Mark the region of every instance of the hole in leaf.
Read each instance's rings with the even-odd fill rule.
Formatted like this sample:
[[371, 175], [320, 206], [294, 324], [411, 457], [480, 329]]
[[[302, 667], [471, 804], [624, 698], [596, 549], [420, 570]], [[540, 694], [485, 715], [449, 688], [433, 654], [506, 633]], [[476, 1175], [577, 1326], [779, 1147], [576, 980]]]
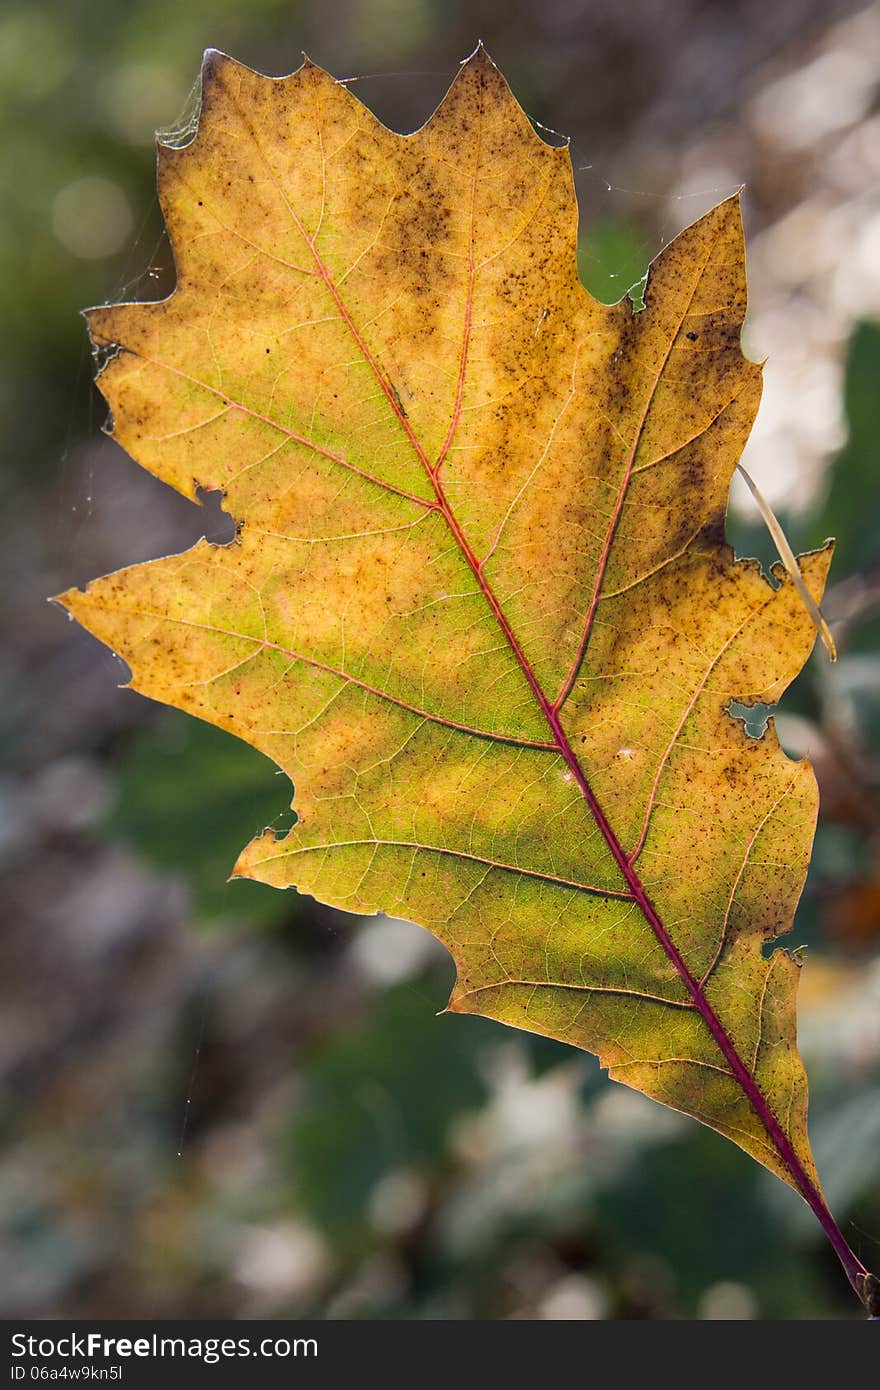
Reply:
[[797, 965], [802, 966], [806, 959], [809, 949], [808, 943], [792, 944], [785, 936], [781, 937], [776, 936], [761, 942], [761, 956], [766, 960], [770, 960], [778, 950], [782, 950], [791, 956]]
[[603, 303], [615, 303], [628, 294], [636, 313], [643, 307], [647, 275], [646, 265], [650, 255], [638, 235], [627, 224], [607, 220], [591, 226], [580, 240], [578, 247], [578, 260], [580, 276], [589, 293]]
[[92, 342], [91, 349], [95, 367], [96, 377], [100, 376], [107, 366], [122, 350], [121, 345], [116, 342], [110, 342], [104, 343]]
[[760, 739], [766, 731], [768, 720], [775, 710], [775, 705], [758, 702], [752, 705], [746, 705], [736, 701], [731, 701], [726, 707], [726, 711], [731, 717], [741, 720], [748, 736], [753, 738]]
[[226, 545], [235, 539], [238, 529], [236, 521], [224, 508], [225, 495], [221, 489], [201, 486], [196, 489], [198, 500], [204, 511], [204, 529], [205, 537], [211, 544]]

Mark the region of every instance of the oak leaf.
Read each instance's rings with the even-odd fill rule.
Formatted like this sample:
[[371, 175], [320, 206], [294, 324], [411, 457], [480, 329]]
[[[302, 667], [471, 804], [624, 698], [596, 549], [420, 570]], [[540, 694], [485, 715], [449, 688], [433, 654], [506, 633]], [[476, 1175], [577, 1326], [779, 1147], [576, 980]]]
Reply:
[[[730, 480], [758, 407], [762, 371], [740, 351], [747, 285], [738, 199], [724, 201], [669, 244], [650, 267], [643, 309], [595, 302], [578, 282], [577, 215], [569, 153], [542, 140], [481, 48], [423, 129], [407, 137], [390, 132], [343, 86], [310, 62], [285, 79], [268, 79], [213, 51], [206, 56], [198, 134], [182, 147], [159, 147], [160, 196], [177, 263], [177, 289], [166, 301], [96, 308], [88, 316], [116, 438], [141, 465], [187, 496], [218, 488], [239, 528], [236, 540], [132, 567], [62, 596], [71, 614], [130, 664], [132, 688], [229, 730], [270, 756], [294, 783], [297, 824], [283, 840], [266, 831], [242, 853], [234, 873], [302, 891], [353, 913], [391, 912], [430, 928], [451, 951], [459, 972], [450, 1005], [595, 1052], [613, 1077], [718, 1129], [798, 1190], [831, 1233], [807, 1140], [807, 1085], [796, 1045], [796, 961], [763, 944], [789, 930], [807, 868], [818, 800], [811, 766], [784, 756], [771, 723], [758, 740], [726, 711], [731, 701], [775, 703], [806, 660], [816, 633], [783, 570], [774, 585], [724, 543], [724, 516]], [[811, 594], [819, 600], [830, 558], [830, 545], [799, 562]]]

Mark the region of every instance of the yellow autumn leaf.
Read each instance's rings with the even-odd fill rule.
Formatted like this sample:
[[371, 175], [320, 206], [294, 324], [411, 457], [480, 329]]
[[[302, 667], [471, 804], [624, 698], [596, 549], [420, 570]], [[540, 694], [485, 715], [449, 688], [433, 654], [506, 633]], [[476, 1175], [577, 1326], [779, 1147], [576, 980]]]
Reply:
[[[390, 912], [426, 926], [448, 946], [459, 971], [450, 1005], [595, 1052], [613, 1077], [718, 1129], [794, 1187], [814, 1209], [856, 1286], [866, 1277], [825, 1207], [808, 1145], [806, 1080], [796, 1045], [797, 965], [785, 951], [761, 948], [790, 927], [807, 868], [818, 800], [811, 766], [784, 756], [771, 723], [759, 741], [726, 712], [730, 700], [776, 702], [806, 660], [816, 634], [790, 577], [779, 567], [775, 587], [723, 542], [729, 483], [758, 406], [762, 373], [740, 350], [747, 287], [738, 199], [728, 199], [678, 236], [651, 265], [643, 310], [593, 301], [576, 274], [577, 213], [569, 152], [541, 140], [482, 48], [466, 63], [431, 121], [407, 138], [388, 131], [346, 88], [310, 62], [286, 79], [268, 79], [215, 52], [206, 56], [199, 133], [183, 148], [160, 147], [160, 193], [179, 275], [169, 300], [91, 310], [90, 334], [107, 359], [99, 378], [118, 440], [144, 468], [191, 498], [199, 487], [222, 490], [239, 535], [111, 575], [61, 599], [78, 620], [128, 662], [134, 689], [227, 729], [271, 757], [294, 783], [297, 824], [283, 840], [266, 831], [244, 851], [234, 871], [357, 913]], [[830, 547], [800, 558], [804, 583], [818, 602], [830, 559]]]

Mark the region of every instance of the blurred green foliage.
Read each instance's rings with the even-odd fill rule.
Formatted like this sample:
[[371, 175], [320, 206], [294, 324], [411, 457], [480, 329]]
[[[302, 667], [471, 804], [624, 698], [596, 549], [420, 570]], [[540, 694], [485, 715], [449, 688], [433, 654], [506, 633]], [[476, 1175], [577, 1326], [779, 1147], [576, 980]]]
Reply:
[[269, 760], [250, 746], [197, 719], [165, 714], [142, 730], [134, 740], [120, 768], [116, 800], [108, 819], [108, 830], [127, 839], [137, 851], [161, 869], [176, 871], [190, 881], [197, 913], [207, 918], [229, 916], [267, 927], [289, 916], [296, 893], [283, 894], [251, 880], [228, 880], [239, 853], [249, 839], [270, 825], [281, 833], [293, 819], [283, 811], [290, 800], [290, 784]]
[[489, 1021], [435, 1017], [444, 1000], [434, 981], [424, 980], [418, 988], [408, 985], [387, 990], [366, 1022], [323, 1043], [307, 1061], [307, 1089], [303, 1104], [291, 1126], [289, 1140], [291, 1162], [297, 1176], [297, 1195], [312, 1218], [344, 1245], [363, 1242], [369, 1199], [383, 1175], [402, 1169], [416, 1170], [436, 1179], [447, 1160], [451, 1123], [463, 1111], [485, 1103], [487, 1092], [476, 1065], [479, 1049], [495, 1031]]
[[848, 442], [831, 462], [825, 477], [824, 495], [818, 506], [798, 524], [797, 537], [801, 548], [821, 545], [828, 536], [835, 536], [837, 543], [832, 574], [835, 583], [848, 576], [880, 566], [880, 325], [866, 322], [858, 326], [848, 346], [844, 392], [844, 405], [848, 428]]

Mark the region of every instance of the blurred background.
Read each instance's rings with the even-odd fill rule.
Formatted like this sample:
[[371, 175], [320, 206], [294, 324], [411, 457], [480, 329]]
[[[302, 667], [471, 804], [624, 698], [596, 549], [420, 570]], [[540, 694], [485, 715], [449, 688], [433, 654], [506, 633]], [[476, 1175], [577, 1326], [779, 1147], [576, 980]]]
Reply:
[[[766, 393], [747, 462], [801, 548], [839, 537], [826, 609], [842, 654], [835, 667], [818, 650], [777, 714], [784, 745], [813, 758], [823, 794], [815, 857], [790, 944], [805, 947], [800, 1038], [812, 1085], [812, 1139], [829, 1197], [850, 1242], [869, 1267], [880, 1267], [880, 395], [880, 7], [837, 0], [191, 0], [5, 0], [0, 21], [3, 500], [0, 773], [0, 1315], [7, 1317], [833, 1318], [859, 1315], [836, 1261], [800, 1200], [722, 1138], [604, 1079], [592, 1058], [473, 1017], [435, 1017], [448, 995], [452, 965], [426, 932], [388, 919], [355, 919], [252, 883], [225, 884], [238, 849], [287, 808], [288, 788], [259, 754], [215, 730], [118, 689], [122, 666], [44, 598], [106, 571], [228, 533], [228, 517], [186, 503], [139, 469], [106, 437], [79, 308], [97, 302], [166, 295], [173, 276], [154, 191], [153, 133], [187, 109], [204, 46], [217, 46], [273, 76], [295, 68], [304, 48], [398, 130], [421, 125], [480, 36], [532, 118], [570, 135], [582, 212], [581, 273], [592, 292], [611, 302], [637, 281], [665, 240], [744, 183], [752, 303], [746, 351], [768, 361]], [[740, 554], [773, 555], [744, 492], [733, 493], [729, 530]]]

